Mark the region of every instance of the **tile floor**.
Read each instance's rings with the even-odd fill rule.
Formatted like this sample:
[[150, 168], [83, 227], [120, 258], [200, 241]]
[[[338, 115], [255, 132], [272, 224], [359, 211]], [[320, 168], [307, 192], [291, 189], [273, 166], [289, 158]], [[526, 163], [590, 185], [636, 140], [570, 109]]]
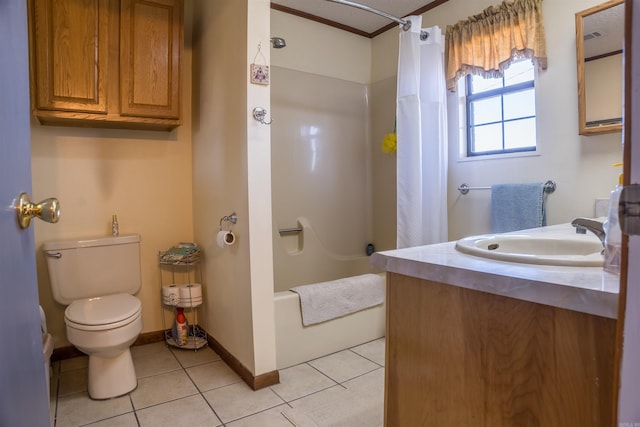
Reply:
[[208, 426], [255, 427], [325, 426], [374, 427], [383, 425], [384, 375], [384, 338], [279, 371], [281, 383], [258, 391], [252, 391], [220, 358], [214, 351], [207, 347], [196, 352], [168, 347], [162, 342], [131, 348], [139, 386], [127, 396], [103, 401], [94, 401], [88, 397], [86, 384], [87, 357], [80, 357], [54, 363], [51, 384], [51, 425], [57, 427], [89, 425], [99, 427], [157, 426], [188, 427]]

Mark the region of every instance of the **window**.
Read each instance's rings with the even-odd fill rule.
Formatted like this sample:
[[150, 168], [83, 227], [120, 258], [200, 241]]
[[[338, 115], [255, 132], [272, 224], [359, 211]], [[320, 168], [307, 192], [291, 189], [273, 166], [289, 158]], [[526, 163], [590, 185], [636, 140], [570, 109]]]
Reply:
[[536, 150], [536, 122], [535, 99], [534, 68], [530, 59], [525, 59], [511, 64], [504, 72], [504, 76], [496, 78], [485, 78], [474, 75], [468, 75], [466, 79], [466, 101], [467, 157], [523, 152]]

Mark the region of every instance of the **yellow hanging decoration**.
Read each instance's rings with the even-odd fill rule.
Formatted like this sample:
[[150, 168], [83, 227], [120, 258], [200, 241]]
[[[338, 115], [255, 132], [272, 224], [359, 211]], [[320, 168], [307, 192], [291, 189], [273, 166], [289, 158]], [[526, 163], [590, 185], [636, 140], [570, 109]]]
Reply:
[[397, 152], [397, 136], [395, 132], [394, 133], [390, 133], [385, 135], [382, 141], [382, 147], [381, 147], [383, 152], [388, 154], [392, 154]]

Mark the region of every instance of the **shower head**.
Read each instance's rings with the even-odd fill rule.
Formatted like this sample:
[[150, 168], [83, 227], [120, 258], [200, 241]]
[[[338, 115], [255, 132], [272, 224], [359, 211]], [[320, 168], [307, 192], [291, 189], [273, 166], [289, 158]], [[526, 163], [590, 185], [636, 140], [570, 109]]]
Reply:
[[286, 47], [286, 42], [283, 38], [279, 37], [271, 37], [270, 40], [271, 43], [273, 48], [278, 49], [280, 49]]

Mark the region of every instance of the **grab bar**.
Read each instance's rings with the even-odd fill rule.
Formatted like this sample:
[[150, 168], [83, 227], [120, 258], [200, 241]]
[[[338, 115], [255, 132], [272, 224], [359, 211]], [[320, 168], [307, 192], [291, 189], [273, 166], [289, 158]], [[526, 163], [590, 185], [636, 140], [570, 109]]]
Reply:
[[[461, 194], [466, 195], [470, 190], [487, 189], [491, 189], [491, 187], [489, 186], [476, 187], [472, 187], [465, 183], [462, 183], [457, 189]], [[545, 182], [543, 190], [546, 194], [553, 193], [556, 189], [556, 184], [553, 180], [549, 180]]]
[[278, 230], [280, 235], [287, 234], [295, 233], [299, 233], [303, 231], [303, 228], [301, 227], [294, 227], [290, 228], [283, 228]]

